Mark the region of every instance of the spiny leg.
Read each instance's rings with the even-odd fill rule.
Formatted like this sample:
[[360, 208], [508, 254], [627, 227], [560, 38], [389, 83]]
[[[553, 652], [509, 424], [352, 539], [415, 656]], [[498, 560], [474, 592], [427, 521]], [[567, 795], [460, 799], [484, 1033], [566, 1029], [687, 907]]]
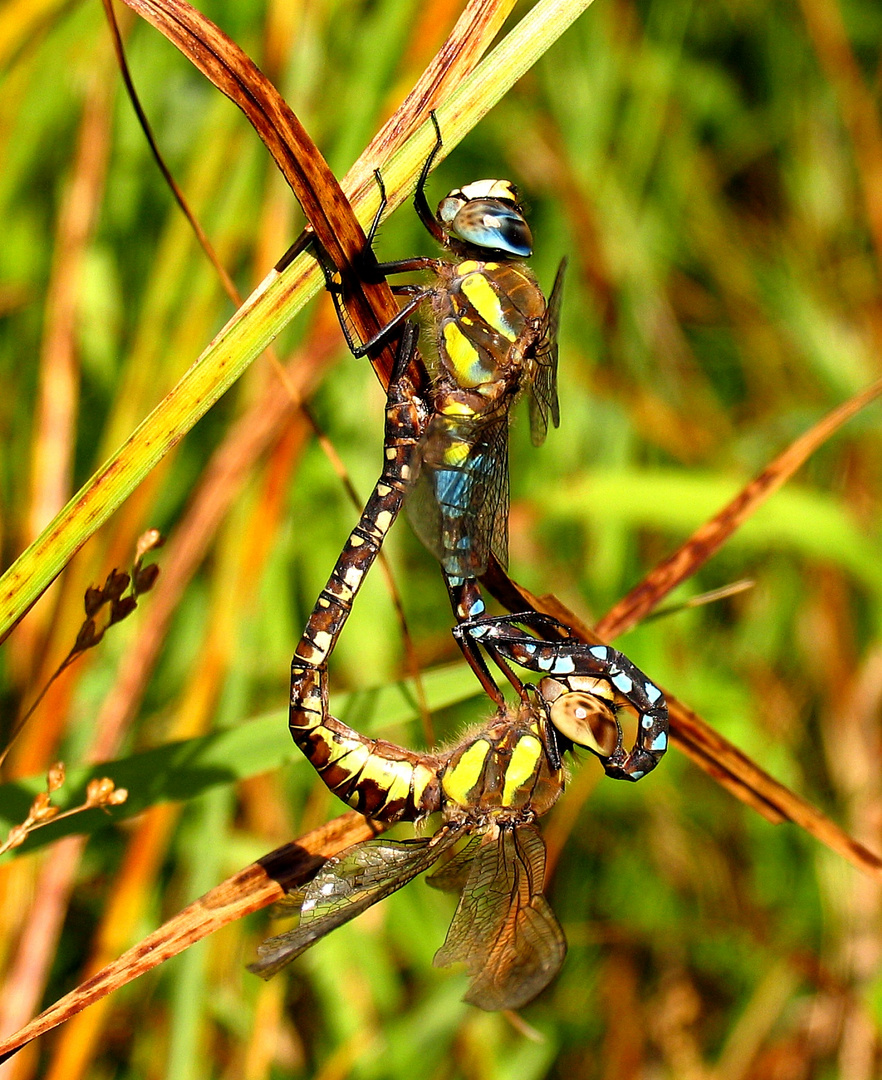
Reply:
[[[572, 693], [580, 693], [579, 679], [601, 679], [636, 710], [639, 718], [635, 746], [628, 752], [621, 745], [621, 740], [609, 756], [601, 758], [604, 769], [609, 776], [636, 781], [655, 767], [667, 749], [668, 737], [668, 711], [662, 691], [622, 653], [606, 645], [589, 645], [573, 637], [565, 625], [536, 611], [508, 616], [475, 618], [456, 627], [454, 633], [458, 639], [467, 637], [480, 644], [495, 660], [506, 660], [532, 671], [546, 675]], [[527, 626], [557, 640], [539, 640], [521, 628]]]
[[[412, 285], [392, 286], [393, 293], [410, 296], [406, 304], [379, 330], [364, 342], [358, 341], [346, 311], [345, 302], [347, 292], [345, 280], [336, 280], [338, 272], [329, 259], [328, 255], [317, 244], [312, 247], [324, 275], [326, 289], [331, 295], [338, 321], [349, 351], [357, 358], [365, 356], [389, 339], [424, 302], [433, 293], [430, 287]], [[371, 249], [366, 247], [362, 262], [365, 268], [361, 276], [365, 280], [383, 280], [386, 273], [407, 272], [411, 270], [432, 269], [437, 267], [439, 260], [421, 257], [392, 264], [378, 264]], [[376, 226], [376, 222], [371, 228], [371, 236]]]
[[328, 704], [327, 663], [350, 612], [357, 593], [401, 507], [408, 486], [413, 459], [425, 421], [425, 409], [408, 380], [407, 371], [416, 347], [418, 328], [409, 322], [404, 329], [388, 393], [383, 471], [312, 612], [292, 660], [288, 727], [297, 746], [333, 792], [364, 814], [383, 820], [411, 819], [432, 811], [437, 800], [437, 782], [430, 758], [388, 746], [382, 748], [330, 715]]
[[[397, 294], [411, 296], [408, 301], [397, 314], [369, 339], [361, 343], [357, 341], [348, 322], [345, 307], [346, 282], [335, 280], [336, 269], [319, 245], [314, 245], [316, 256], [324, 275], [326, 288], [331, 294], [340, 326], [350, 352], [357, 357], [365, 356], [389, 338], [398, 328], [432, 293], [431, 287], [408, 285], [392, 287]], [[376, 258], [373, 246], [387, 203], [386, 191], [380, 170], [375, 168], [374, 176], [380, 192], [380, 202], [367, 235], [365, 248], [361, 255], [357, 269], [362, 280], [381, 282], [387, 275], [425, 270], [438, 270], [442, 260], [422, 256], [380, 263]], [[436, 241], [445, 247], [450, 246], [446, 234], [432, 214], [425, 193], [425, 185], [433, 163], [443, 144], [440, 129], [435, 112], [431, 110], [430, 117], [435, 129], [436, 140], [422, 167], [414, 195], [414, 206], [421, 221]]]

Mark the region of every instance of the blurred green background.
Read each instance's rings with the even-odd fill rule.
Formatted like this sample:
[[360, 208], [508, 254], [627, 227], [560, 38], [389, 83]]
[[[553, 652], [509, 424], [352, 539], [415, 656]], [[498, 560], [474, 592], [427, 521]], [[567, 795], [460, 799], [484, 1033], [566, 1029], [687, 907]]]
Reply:
[[[562, 428], [534, 451], [521, 414], [512, 428], [511, 576], [536, 593], [553, 592], [587, 621], [595, 619], [803, 430], [880, 374], [882, 214], [882, 9], [877, 1], [598, 0], [431, 177], [430, 200], [476, 177], [511, 176], [525, 193], [536, 244], [534, 267], [547, 288], [562, 253], [571, 258], [561, 329]], [[522, 1015], [534, 1032], [461, 1004], [465, 975], [431, 968], [452, 913], [452, 900], [417, 882], [329, 938], [266, 986], [243, 969], [271, 926], [264, 912], [233, 925], [96, 1007], [7, 1066], [15, 1078], [464, 1078], [468, 1080], [873, 1077], [881, 1070], [880, 888], [792, 827], [767, 824], [675, 752], [639, 786], [607, 783], [593, 758], [575, 766], [573, 787], [545, 823], [553, 865], [548, 892], [571, 946], [561, 977]], [[151, 525], [168, 535], [159, 584], [134, 615], [53, 685], [6, 764], [0, 807], [12, 825], [28, 812], [18, 778], [40, 777], [50, 763], [124, 759], [138, 816], [90, 819], [90, 836], [27, 849], [0, 867], [1, 1022], [19, 1024], [234, 870], [340, 810], [290, 744], [284, 718], [290, 653], [356, 515], [335, 473], [298, 418], [274, 369], [260, 359], [84, 549], [4, 646], [0, 687], [6, 733], [71, 647], [82, 617], [82, 590], [131, 562], [136, 536]], [[4, 569], [179, 378], [233, 311], [156, 169], [121, 86], [99, 4], [13, 1], [0, 10], [0, 493], [0, 546]], [[756, 760], [876, 850], [882, 849], [882, 587], [880, 406], [853, 421], [674, 598], [678, 600], [747, 577], [756, 587], [727, 601], [647, 623], [616, 642], [636, 663]], [[446, 37], [462, 6], [447, 0], [210, 2], [200, 5], [274, 80], [339, 175], [346, 171]], [[303, 217], [247, 122], [156, 32], [122, 13], [131, 68], [162, 151], [242, 292], [251, 292], [298, 233]], [[349, 357], [322, 297], [276, 343], [364, 496], [380, 472], [383, 395], [367, 363]], [[336, 712], [360, 730], [418, 747], [425, 739], [411, 696], [379, 694], [407, 674], [401, 633], [382, 574], [373, 572], [332, 661]], [[436, 737], [450, 739], [487, 716], [449, 634], [450, 614], [437, 568], [402, 522], [386, 546], [433, 703]], [[433, 252], [415, 216], [404, 207], [381, 229], [380, 258]]]

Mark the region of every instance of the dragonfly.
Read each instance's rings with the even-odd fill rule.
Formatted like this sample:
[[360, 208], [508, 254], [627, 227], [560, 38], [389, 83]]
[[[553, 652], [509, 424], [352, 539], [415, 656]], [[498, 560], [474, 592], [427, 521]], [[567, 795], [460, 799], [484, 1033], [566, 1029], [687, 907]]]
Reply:
[[[528, 1004], [557, 975], [566, 954], [565, 936], [544, 894], [545, 845], [536, 823], [553, 806], [564, 788], [563, 754], [582, 747], [598, 755], [609, 775], [634, 781], [655, 766], [667, 747], [667, 710], [663, 693], [618, 651], [576, 640], [561, 623], [536, 613], [531, 616], [485, 616], [468, 624], [467, 631], [487, 650], [542, 676], [525, 687], [517, 704], [500, 706], [491, 721], [446, 750], [419, 752], [362, 735], [327, 712], [327, 670], [317, 672], [317, 681], [303, 679], [291, 704], [291, 729], [296, 741], [327, 787], [348, 805], [380, 823], [419, 822], [440, 813], [441, 825], [432, 836], [401, 840], [382, 837], [360, 842], [328, 860], [308, 884], [287, 897], [284, 905], [298, 912], [298, 926], [263, 943], [250, 970], [267, 979], [319, 940], [444, 859], [427, 882], [460, 897], [444, 943], [434, 957], [436, 967], [464, 962], [471, 981], [464, 1000], [485, 1010], [516, 1009]], [[626, 752], [619, 710], [627, 705], [638, 714], [636, 745]], [[539, 640], [522, 626], [529, 628], [559, 634], [558, 640]]]
[[[417, 311], [428, 312], [429, 326], [422, 347], [431, 357], [431, 389], [424, 404], [427, 411], [408, 481], [411, 491], [405, 509], [419, 538], [439, 560], [457, 621], [480, 617], [486, 610], [476, 581], [486, 570], [492, 554], [502, 566], [507, 565], [509, 493], [508, 446], [509, 413], [515, 400], [524, 392], [528, 394], [532, 441], [539, 446], [546, 437], [549, 421], [556, 427], [560, 418], [557, 390], [558, 328], [566, 259], [561, 262], [548, 301], [525, 260], [532, 255], [533, 240], [514, 184], [507, 180], [478, 180], [447, 194], [433, 215], [424, 189], [431, 169], [443, 143], [435, 112], [430, 113], [437, 139], [421, 170], [414, 198], [415, 211], [429, 233], [448, 255], [444, 259], [421, 256], [390, 262], [377, 262], [372, 245], [387, 204], [381, 173], [374, 173], [382, 195], [362, 263], [363, 274], [376, 277], [425, 270], [432, 276], [427, 284], [391, 285], [393, 292], [408, 298], [396, 316], [366, 343], [355, 342], [345, 314], [345, 282], [335, 280], [333, 269], [320, 257], [347, 344], [355, 356], [364, 356], [389, 338]], [[465, 654], [486, 690], [496, 700], [495, 684], [485, 670], [479, 653]], [[469, 637], [462, 637], [459, 644], [471, 649]]]
[[[313, 609], [292, 662], [289, 726], [293, 739], [327, 787], [345, 803], [367, 817], [388, 824], [404, 821], [419, 823], [438, 813], [442, 824], [432, 836], [405, 840], [378, 838], [356, 844], [326, 862], [304, 889], [291, 893], [286, 904], [299, 912], [297, 927], [262, 944], [251, 970], [267, 979], [331, 931], [448, 857], [429, 883], [459, 895], [458, 907], [435, 964], [465, 963], [471, 980], [466, 1000], [486, 1010], [520, 1008], [551, 982], [563, 962], [567, 943], [543, 892], [546, 847], [535, 822], [553, 806], [564, 786], [563, 754], [581, 747], [595, 753], [609, 776], [636, 782], [656, 765], [667, 748], [668, 717], [664, 694], [626, 656], [607, 646], [585, 644], [558, 621], [535, 612], [506, 616], [474, 616], [456, 628], [472, 648], [482, 648], [505, 670], [518, 690], [518, 703], [509, 706], [501, 695], [491, 722], [446, 750], [420, 753], [383, 740], [369, 739], [329, 713], [328, 661], [359, 591], [404, 500], [428, 414], [408, 375], [420, 329], [408, 321], [404, 326], [387, 395], [384, 465], [379, 481]], [[637, 715], [635, 744], [627, 751], [619, 714], [624, 707]], [[511, 663], [540, 676], [538, 683], [524, 683], [511, 670]]]

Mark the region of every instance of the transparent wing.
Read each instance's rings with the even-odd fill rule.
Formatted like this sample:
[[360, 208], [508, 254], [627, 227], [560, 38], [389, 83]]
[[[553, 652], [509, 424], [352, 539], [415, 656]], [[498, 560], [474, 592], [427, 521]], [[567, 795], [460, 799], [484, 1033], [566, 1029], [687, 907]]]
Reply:
[[506, 567], [508, 563], [509, 475], [508, 443], [509, 439], [509, 420], [507, 412], [501, 419], [486, 427], [476, 447], [477, 452], [483, 456], [482, 481], [476, 485], [475, 530], [475, 545], [480, 554], [480, 573], [485, 572], [491, 551], [502, 567]]
[[462, 835], [462, 829], [444, 828], [430, 838], [398, 841], [383, 838], [368, 840], [350, 847], [328, 861], [306, 887], [292, 894], [292, 899], [300, 902], [300, 919], [297, 927], [263, 942], [257, 949], [259, 960], [248, 969], [264, 978], [269, 978], [326, 934], [360, 914], [374, 904], [400, 888], [432, 865], [440, 855]]
[[419, 477], [404, 508], [418, 537], [440, 562], [447, 575], [461, 578], [478, 577], [485, 571], [492, 551], [503, 566], [507, 564], [509, 489], [508, 458], [508, 417], [507, 412], [491, 417], [476, 417], [467, 438], [463, 437], [464, 423], [459, 419], [455, 435], [444, 417], [435, 417], [422, 447]]
[[[447, 966], [455, 962], [465, 962], [471, 981], [465, 1000], [485, 1010], [518, 1009], [533, 999], [559, 971], [567, 949], [564, 934], [542, 892], [545, 863], [545, 845], [540, 833], [533, 825], [499, 829], [497, 836], [488, 833], [479, 845], [469, 844], [462, 854], [473, 852], [471, 868], [445, 942], [434, 958], [435, 966]], [[463, 879], [463, 867], [459, 855], [452, 861], [453, 871], [447, 879], [453, 885]], [[445, 882], [446, 866], [439, 875]]]
[[537, 372], [533, 380], [529, 395], [531, 437], [534, 445], [541, 445], [547, 434], [549, 414], [554, 427], [559, 427], [560, 417], [557, 389], [558, 348], [557, 339], [563, 283], [567, 262], [564, 258], [559, 266], [543, 319], [539, 341], [536, 348]]
[[482, 836], [475, 836], [458, 852], [445, 862], [426, 879], [427, 884], [441, 891], [461, 893], [467, 884], [476, 854], [484, 841]]

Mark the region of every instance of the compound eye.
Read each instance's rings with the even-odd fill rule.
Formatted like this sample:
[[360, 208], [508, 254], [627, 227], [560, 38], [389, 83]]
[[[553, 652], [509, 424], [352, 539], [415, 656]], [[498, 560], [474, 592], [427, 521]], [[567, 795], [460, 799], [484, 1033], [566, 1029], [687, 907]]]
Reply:
[[499, 200], [471, 199], [459, 209], [450, 225], [450, 233], [467, 243], [489, 250], [503, 253], [514, 258], [529, 258], [532, 253], [532, 237], [528, 226], [521, 213], [515, 208]]
[[587, 693], [571, 692], [562, 695], [553, 702], [549, 711], [549, 717], [554, 727], [563, 735], [577, 745], [592, 751], [602, 758], [609, 758], [621, 744], [621, 729], [615, 716], [608, 704], [599, 698]]

